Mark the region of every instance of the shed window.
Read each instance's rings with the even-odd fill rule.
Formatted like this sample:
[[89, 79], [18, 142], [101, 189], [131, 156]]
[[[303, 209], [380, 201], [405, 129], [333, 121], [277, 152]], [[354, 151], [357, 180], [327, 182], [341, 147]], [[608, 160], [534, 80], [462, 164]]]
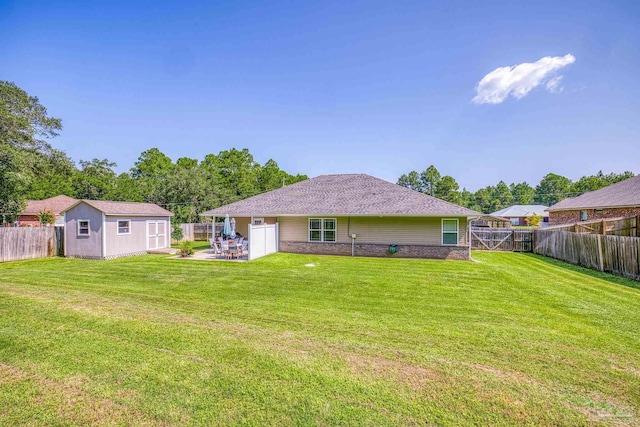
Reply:
[[314, 242], [335, 242], [337, 237], [337, 220], [333, 218], [309, 218], [309, 241]]
[[582, 221], [586, 221], [587, 219], [587, 212], [586, 210], [582, 210], [581, 212], [580, 210], [580, 220]]
[[77, 225], [77, 235], [80, 236], [89, 236], [90, 232], [90, 221], [88, 220], [78, 220]]
[[442, 219], [442, 245], [458, 245], [458, 219]]
[[117, 223], [117, 234], [120, 235], [130, 234], [130, 220], [118, 220]]

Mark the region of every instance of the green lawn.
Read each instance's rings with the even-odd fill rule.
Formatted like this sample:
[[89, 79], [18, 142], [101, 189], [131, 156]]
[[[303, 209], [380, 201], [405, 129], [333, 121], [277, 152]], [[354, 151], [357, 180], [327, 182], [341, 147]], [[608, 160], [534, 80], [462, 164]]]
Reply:
[[637, 283], [530, 255], [506, 253], [474, 253], [477, 262], [350, 258], [278, 254], [243, 264], [172, 259], [158, 254], [108, 261], [49, 259], [0, 264], [0, 425], [230, 425], [416, 425], [640, 425], [640, 291]]

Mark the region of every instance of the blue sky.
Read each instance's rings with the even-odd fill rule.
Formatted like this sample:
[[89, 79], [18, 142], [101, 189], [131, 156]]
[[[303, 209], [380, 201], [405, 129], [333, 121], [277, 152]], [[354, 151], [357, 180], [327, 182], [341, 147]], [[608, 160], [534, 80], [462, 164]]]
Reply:
[[[198, 158], [230, 148], [248, 148], [260, 164], [272, 158], [289, 173], [321, 174], [365, 172], [394, 182], [403, 173], [433, 165], [471, 190], [503, 180], [536, 184], [545, 173], [554, 172], [574, 179], [599, 171], [640, 171], [640, 3], [634, 1], [518, 2], [325, 2], [60, 2], [0, 1], [0, 79], [12, 81], [39, 98], [53, 116], [63, 118], [64, 132], [52, 143], [75, 159], [107, 158], [118, 163], [118, 171], [128, 171], [142, 151], [155, 146], [175, 160], [180, 157]], [[538, 68], [538, 80], [528, 75], [514, 83], [512, 77], [535, 66], [499, 70], [489, 89], [505, 98], [499, 103], [473, 103], [479, 82], [494, 70], [551, 57], [556, 64], [568, 55], [575, 59], [552, 70]], [[517, 86], [524, 84], [526, 95], [516, 99]]]

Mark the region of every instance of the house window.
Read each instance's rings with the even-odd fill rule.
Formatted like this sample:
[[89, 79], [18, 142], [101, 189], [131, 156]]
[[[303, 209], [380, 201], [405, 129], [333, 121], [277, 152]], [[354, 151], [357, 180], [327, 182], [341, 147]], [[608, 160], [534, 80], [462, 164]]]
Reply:
[[90, 221], [88, 220], [78, 220], [77, 225], [77, 235], [80, 236], [89, 236], [90, 232]]
[[458, 245], [458, 219], [442, 219], [442, 245]]
[[580, 210], [580, 221], [586, 221], [587, 219], [587, 212], [586, 210], [582, 210], [581, 212]]
[[130, 220], [118, 220], [117, 223], [117, 234], [119, 235], [123, 235], [130, 234]]
[[309, 218], [309, 242], [335, 242], [337, 237], [337, 219], [317, 218]]

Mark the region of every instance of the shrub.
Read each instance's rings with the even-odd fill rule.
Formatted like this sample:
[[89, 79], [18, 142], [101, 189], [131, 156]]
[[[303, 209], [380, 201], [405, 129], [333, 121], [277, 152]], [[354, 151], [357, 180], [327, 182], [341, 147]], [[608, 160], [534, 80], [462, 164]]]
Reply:
[[525, 218], [527, 225], [535, 227], [539, 227], [542, 221], [543, 217], [542, 215], [532, 214], [532, 215]]
[[191, 256], [194, 254], [193, 243], [190, 241], [185, 241], [180, 244], [179, 248], [180, 254], [182, 257], [186, 257]]
[[42, 226], [43, 225], [51, 225], [55, 224], [56, 218], [52, 211], [50, 210], [43, 211], [44, 211], [39, 212], [37, 216], [38, 219]]
[[172, 225], [171, 237], [174, 241], [179, 242], [184, 236], [183, 231], [180, 225], [176, 223], [172, 223], [171, 225]]

